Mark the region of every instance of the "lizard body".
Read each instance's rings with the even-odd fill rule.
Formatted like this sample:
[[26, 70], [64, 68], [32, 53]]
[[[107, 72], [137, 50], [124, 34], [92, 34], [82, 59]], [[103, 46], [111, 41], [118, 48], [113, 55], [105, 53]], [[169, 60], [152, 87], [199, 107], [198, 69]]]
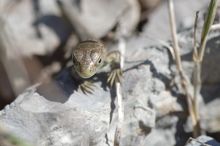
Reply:
[[[73, 50], [72, 55], [73, 69], [74, 71], [79, 77], [83, 79], [87, 79], [91, 77], [97, 73], [101, 68], [107, 64], [110, 64], [111, 70], [108, 76], [107, 82], [112, 86], [117, 82], [121, 82], [120, 81], [122, 74], [119, 63], [120, 61], [120, 52], [118, 51], [107, 52], [105, 47], [104, 44], [98, 41], [91, 40], [87, 40], [79, 43]], [[91, 89], [93, 88], [89, 87], [92, 84], [90, 82], [88, 86], [88, 82], [85, 82], [80, 85], [81, 90], [87, 91], [89, 89], [87, 88]]]

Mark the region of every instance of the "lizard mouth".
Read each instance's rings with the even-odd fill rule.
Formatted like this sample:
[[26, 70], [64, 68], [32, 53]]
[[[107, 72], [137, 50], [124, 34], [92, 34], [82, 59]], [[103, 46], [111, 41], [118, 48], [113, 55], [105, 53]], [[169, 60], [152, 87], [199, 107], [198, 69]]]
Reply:
[[80, 73], [79, 76], [83, 78], [88, 78], [92, 77], [95, 73], [94, 74], [90, 73], [89, 74], [87, 73]]
[[92, 77], [95, 73], [96, 72], [92, 72], [89, 70], [86, 70], [82, 71], [77, 71], [78, 75], [82, 78], [88, 78]]

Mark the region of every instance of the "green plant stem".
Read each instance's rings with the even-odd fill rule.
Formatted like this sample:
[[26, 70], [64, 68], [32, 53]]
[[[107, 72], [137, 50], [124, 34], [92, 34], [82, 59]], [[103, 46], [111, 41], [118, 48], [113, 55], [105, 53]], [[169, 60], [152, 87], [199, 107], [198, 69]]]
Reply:
[[200, 43], [201, 43], [199, 51], [199, 61], [201, 62], [203, 59], [205, 48], [207, 40], [208, 34], [212, 25], [213, 24], [216, 13], [217, 8], [218, 0], [211, 0], [210, 4], [209, 5], [207, 17], [206, 16], [205, 22], [203, 26], [202, 34]]
[[207, 41], [207, 37], [215, 18], [217, 6], [217, 1], [219, 0], [211, 0], [210, 5], [209, 3], [208, 13], [204, 23], [202, 32], [200, 45], [198, 49], [197, 50], [196, 39], [196, 30], [198, 14], [197, 12], [195, 21], [194, 30], [194, 49], [193, 56], [194, 64], [193, 77], [194, 97], [192, 101], [192, 104], [193, 110], [195, 114], [196, 122], [193, 128], [198, 130], [194, 130], [193, 136], [198, 136], [201, 134], [200, 121], [199, 111], [198, 100], [200, 94], [201, 88], [201, 73], [202, 63], [204, 55], [206, 45]]

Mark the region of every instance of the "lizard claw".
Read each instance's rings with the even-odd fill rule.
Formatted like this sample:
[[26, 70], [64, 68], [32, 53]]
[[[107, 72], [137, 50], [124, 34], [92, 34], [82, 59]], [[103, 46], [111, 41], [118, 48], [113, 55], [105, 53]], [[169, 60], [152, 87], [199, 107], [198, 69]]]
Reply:
[[92, 94], [94, 91], [95, 86], [92, 82], [88, 81], [85, 81], [79, 85], [80, 90], [85, 94], [87, 95], [88, 94]]
[[109, 73], [108, 77], [107, 82], [110, 86], [111, 87], [117, 83], [118, 81], [120, 83], [121, 82], [122, 74], [123, 74], [121, 69], [119, 68], [115, 69], [114, 69]]

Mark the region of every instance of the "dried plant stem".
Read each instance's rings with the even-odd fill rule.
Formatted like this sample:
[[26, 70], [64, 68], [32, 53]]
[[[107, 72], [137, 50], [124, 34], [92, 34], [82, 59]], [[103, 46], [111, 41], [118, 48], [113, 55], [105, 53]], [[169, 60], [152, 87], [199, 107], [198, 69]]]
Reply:
[[193, 79], [193, 94], [192, 107], [194, 111], [196, 120], [196, 122], [194, 126], [195, 129], [200, 129], [200, 130], [195, 130], [194, 132], [194, 136], [198, 136], [201, 135], [201, 131], [200, 124], [200, 116], [198, 111], [199, 111], [198, 103], [198, 99], [200, 94], [201, 86], [201, 78], [199, 73], [201, 73], [201, 65], [200, 63], [195, 61], [194, 64]]
[[201, 134], [200, 122], [200, 118], [198, 110], [199, 110], [198, 106], [198, 102], [199, 92], [201, 88], [201, 80], [197, 73], [198, 71], [201, 72], [201, 67], [198, 63], [198, 62], [195, 61], [197, 57], [198, 58], [197, 41], [197, 30], [196, 32], [197, 28], [197, 24], [199, 12], [197, 10], [196, 14], [194, 26], [194, 31], [193, 40], [194, 44], [193, 57], [194, 63], [193, 80], [193, 94], [192, 107], [195, 114], [196, 124], [195, 122], [194, 129], [198, 129], [199, 130], [194, 130], [194, 134], [192, 135], [197, 136]]
[[192, 51], [194, 52], [193, 54], [193, 58], [194, 60], [197, 56], [198, 58], [197, 44], [197, 30], [196, 32], [197, 28], [197, 23], [198, 19], [199, 11], [197, 11], [196, 14], [194, 25], [193, 41], [194, 50]]
[[[118, 83], [116, 83], [116, 93], [118, 101], [118, 113], [119, 123], [122, 124], [124, 120], [124, 114], [123, 103], [121, 89], [121, 85], [118, 81]], [[124, 66], [124, 57], [125, 49], [126, 47], [125, 42], [123, 38], [122, 38], [120, 39], [119, 40], [119, 50], [121, 54], [120, 59], [120, 68], [122, 69]]]
[[192, 103], [193, 99], [189, 91], [189, 87], [191, 86], [189, 80], [185, 74], [183, 70], [181, 61], [178, 42], [177, 38], [176, 27], [175, 19], [174, 8], [173, 2], [172, 0], [168, 0], [169, 16], [170, 20], [171, 32], [173, 41], [173, 45], [176, 63], [177, 69], [179, 75], [181, 80], [181, 84], [183, 89], [185, 93], [187, 98], [186, 98], [188, 106], [188, 110], [191, 117], [193, 126], [193, 130], [194, 136], [197, 136], [197, 133], [200, 133], [200, 126], [198, 126], [198, 122], [196, 118], [196, 113], [198, 112], [194, 110], [193, 105]]
[[[124, 116], [123, 99], [121, 89], [121, 85], [118, 81], [116, 84], [116, 92], [118, 107], [118, 124], [116, 129], [115, 134], [114, 146], [119, 146], [120, 139], [122, 131], [122, 127], [124, 120]], [[124, 59], [125, 47], [126, 49], [125, 43], [123, 38], [119, 38], [119, 47], [118, 47], [121, 54], [120, 59], [120, 68], [122, 69], [124, 65]]]
[[168, 7], [169, 5], [169, 17], [171, 29], [171, 33], [173, 41], [175, 57], [176, 61], [177, 68], [179, 72], [182, 72], [182, 67], [179, 50], [179, 48], [176, 32], [176, 26], [175, 19], [174, 8], [173, 1], [171, 0], [169, 0]]
[[[208, 34], [211, 29], [212, 24], [213, 24], [216, 13], [217, 5], [217, 0], [211, 0], [208, 11], [208, 14], [205, 20], [205, 22], [203, 26], [203, 30], [202, 32], [200, 44], [199, 48], [197, 47], [196, 40], [196, 29], [198, 16], [198, 12], [197, 11], [196, 16], [194, 28], [194, 49], [193, 56], [194, 64], [193, 77], [194, 97], [192, 101], [193, 109], [195, 113], [195, 118], [197, 119], [196, 128], [199, 128], [199, 122], [200, 120], [199, 113], [197, 112], [199, 108], [198, 105], [198, 100], [200, 93], [199, 95], [201, 88], [201, 68], [204, 55], [207, 38]], [[201, 133], [193, 133], [196, 135], [197, 135]], [[199, 132], [198, 130], [197, 132]]]

